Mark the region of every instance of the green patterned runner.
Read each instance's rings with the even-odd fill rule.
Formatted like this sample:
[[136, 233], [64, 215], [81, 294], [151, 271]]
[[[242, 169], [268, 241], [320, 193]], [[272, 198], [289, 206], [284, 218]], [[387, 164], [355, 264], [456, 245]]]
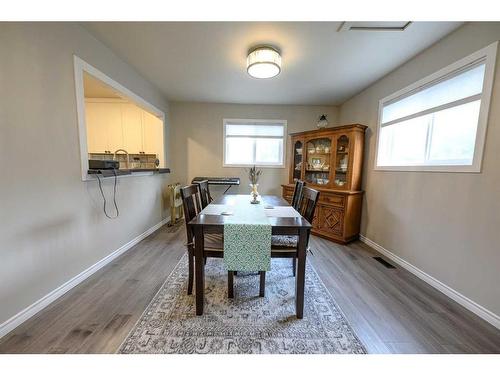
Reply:
[[272, 228], [264, 211], [264, 207], [263, 203], [255, 205], [250, 204], [250, 196], [246, 205], [245, 200], [241, 200], [238, 204], [232, 207], [233, 215], [228, 217], [224, 226], [224, 263], [227, 270], [236, 271], [270, 271], [271, 249], [271, 242]]

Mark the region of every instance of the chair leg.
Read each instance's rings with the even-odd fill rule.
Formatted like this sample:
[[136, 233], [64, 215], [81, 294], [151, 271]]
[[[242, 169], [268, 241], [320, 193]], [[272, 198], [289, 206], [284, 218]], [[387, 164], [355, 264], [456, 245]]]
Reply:
[[265, 295], [265, 282], [266, 272], [264, 271], [259, 271], [260, 277], [260, 284], [259, 297], [264, 297]]
[[292, 259], [293, 273], [294, 278], [296, 275], [296, 268], [297, 264], [296, 259], [294, 256]]
[[204, 265], [206, 265], [207, 261], [207, 257], [204, 257]]
[[228, 271], [228, 298], [234, 298], [234, 271]]
[[194, 257], [192, 251], [188, 251], [188, 282], [187, 295], [191, 295], [193, 290], [194, 274]]
[[237, 276], [237, 271], [232, 271], [234, 272], [234, 276]]

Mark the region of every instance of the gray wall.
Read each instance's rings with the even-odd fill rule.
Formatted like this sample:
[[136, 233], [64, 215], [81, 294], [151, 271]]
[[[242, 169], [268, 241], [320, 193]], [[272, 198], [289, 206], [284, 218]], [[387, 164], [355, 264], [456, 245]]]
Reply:
[[[170, 147], [172, 154], [173, 180], [183, 183], [190, 182], [194, 176], [237, 176], [241, 178], [241, 184], [240, 188], [232, 187], [231, 192], [250, 193], [248, 178], [244, 168], [233, 168], [223, 167], [223, 118], [253, 119], [278, 119], [287, 120], [287, 132], [292, 133], [315, 128], [319, 116], [324, 113], [328, 115], [330, 125], [337, 124], [338, 114], [337, 106], [302, 106], [229, 104], [170, 102], [171, 112], [172, 134]], [[263, 173], [259, 185], [259, 192], [266, 194], [281, 194], [281, 184], [288, 182], [288, 167], [283, 168], [263, 168]], [[212, 188], [216, 193], [220, 193], [221, 189]], [[287, 158], [291, 155], [288, 149]]]
[[[9, 318], [159, 222], [166, 216], [166, 204], [162, 201], [169, 175], [119, 178], [118, 200], [121, 216], [116, 220], [109, 220], [102, 214], [102, 201], [95, 181], [81, 182], [81, 175], [73, 65], [73, 53], [79, 56], [148, 101], [168, 113], [167, 102], [156, 88], [78, 25], [73, 23], [32, 23], [26, 24], [0, 23], [0, 257], [0, 324]], [[111, 195], [112, 180], [105, 183], [106, 194]]]
[[500, 316], [500, 246], [497, 236], [500, 226], [500, 158], [498, 152], [500, 145], [500, 60], [497, 58], [496, 76], [491, 103], [482, 174], [464, 173], [390, 172], [374, 171], [375, 145], [377, 121], [378, 100], [500, 39], [500, 23], [476, 23], [465, 25], [342, 105], [340, 109], [340, 119], [341, 123], [358, 122], [369, 126], [367, 133], [363, 187], [366, 191], [363, 208], [362, 225], [362, 234], [496, 314]]

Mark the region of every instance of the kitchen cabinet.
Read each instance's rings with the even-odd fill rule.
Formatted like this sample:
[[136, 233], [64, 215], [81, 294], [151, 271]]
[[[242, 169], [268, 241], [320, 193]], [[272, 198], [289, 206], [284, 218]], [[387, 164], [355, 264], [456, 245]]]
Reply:
[[108, 143], [108, 150], [112, 153], [118, 149], [123, 148], [123, 135], [122, 120], [122, 116], [120, 108], [116, 107], [110, 107], [109, 110], [108, 120], [105, 127], [107, 135]]
[[101, 107], [93, 103], [88, 103], [87, 101], [85, 116], [86, 114], [87, 140], [88, 152], [93, 153], [102, 152], [108, 150], [107, 137], [106, 131], [104, 127], [101, 123], [102, 119], [106, 114], [102, 112]]
[[123, 133], [123, 147], [130, 154], [137, 154], [144, 151], [143, 142], [143, 110], [140, 108], [132, 104], [121, 104]]
[[160, 119], [153, 115], [143, 110], [143, 148], [146, 153], [155, 153], [160, 161], [160, 165], [164, 165], [163, 163], [164, 159], [163, 144], [163, 123]]
[[118, 149], [124, 149], [130, 154], [137, 154], [141, 153], [152, 154], [156, 154], [160, 161], [160, 165], [164, 165], [164, 156], [163, 121], [150, 113], [135, 105], [122, 100], [108, 99], [94, 99], [88, 98], [86, 102], [87, 143], [88, 153], [103, 153], [107, 151], [113, 153]]
[[89, 153], [93, 153], [109, 151], [113, 152], [117, 149], [123, 147], [123, 142], [122, 121], [121, 110], [119, 106], [111, 106], [107, 103], [93, 102], [86, 102], [87, 143]]

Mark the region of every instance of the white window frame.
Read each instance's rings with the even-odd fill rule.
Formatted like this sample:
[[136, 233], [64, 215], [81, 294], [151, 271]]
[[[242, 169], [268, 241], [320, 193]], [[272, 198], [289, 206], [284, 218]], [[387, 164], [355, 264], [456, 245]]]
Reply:
[[[414, 83], [380, 100], [378, 110], [378, 120], [376, 146], [374, 162], [374, 170], [379, 171], [414, 171], [437, 172], [452, 172], [481, 173], [483, 154], [486, 136], [490, 103], [494, 78], [498, 42], [494, 42], [486, 47]], [[423, 88], [446, 78], [463, 69], [476, 63], [482, 60], [485, 62], [485, 71], [483, 83], [483, 92], [479, 94], [481, 101], [479, 116], [474, 149], [473, 161], [471, 165], [413, 165], [391, 166], [377, 166], [378, 159], [380, 136], [382, 125], [382, 113], [384, 105], [388, 102], [406, 97], [419, 91]]]
[[287, 120], [283, 120], [247, 119], [228, 119], [224, 118], [223, 121], [223, 156], [222, 154], [223, 167], [228, 168], [249, 167], [255, 165], [253, 164], [226, 164], [225, 156], [226, 154], [226, 124], [241, 125], [272, 125], [283, 126], [283, 136], [281, 137], [264, 136], [263, 138], [270, 138], [283, 139], [282, 152], [282, 160], [281, 164], [255, 164], [257, 167], [266, 168], [285, 168], [286, 158], [287, 145], [286, 141], [287, 133]]
[[[74, 68], [75, 90], [77, 110], [81, 165], [81, 175], [82, 181], [91, 181], [96, 178], [88, 173], [89, 168], [88, 155], [87, 133], [85, 111], [85, 102], [84, 89], [83, 72], [86, 72], [93, 76], [122, 94], [126, 98], [138, 106], [158, 117], [162, 121], [163, 131], [165, 135], [165, 113], [141, 97], [108, 76], [76, 55], [73, 55], [74, 61]], [[119, 178], [126, 177], [144, 175], [152, 175], [152, 172], [143, 172], [130, 175], [119, 176]], [[167, 161], [166, 154], [166, 148], [167, 146], [164, 140], [163, 145], [164, 160]]]

